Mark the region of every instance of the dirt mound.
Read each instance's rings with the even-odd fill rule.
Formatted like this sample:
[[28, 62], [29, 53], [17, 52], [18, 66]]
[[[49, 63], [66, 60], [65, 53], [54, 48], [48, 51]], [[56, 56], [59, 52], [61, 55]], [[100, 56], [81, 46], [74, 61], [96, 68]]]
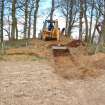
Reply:
[[[56, 60], [56, 64], [55, 62], [56, 66], [56, 70], [55, 68], [57, 74], [66, 79], [71, 80], [76, 80], [89, 78], [93, 78], [94, 79], [100, 76], [104, 73], [105, 73], [105, 71], [104, 70], [100, 70], [100, 69], [89, 66], [90, 67], [86, 66], [88, 67], [80, 65], [79, 67], [77, 64], [77, 67], [74, 63], [74, 62], [68, 60], [68, 61], [67, 63], [67, 58], [65, 62], [64, 60], [62, 64], [61, 62], [63, 61], [58, 60], [60, 61]], [[104, 66], [105, 67], [104, 65], [100, 66], [103, 67]]]
[[95, 68], [101, 69], [105, 70], [105, 54], [103, 53], [98, 53], [92, 56], [93, 60], [93, 64]]
[[66, 45], [69, 47], [77, 47], [83, 45], [81, 46], [85, 46], [85, 43], [83, 41], [79, 40], [74, 40], [70, 42]]
[[104, 59], [94, 62], [94, 66], [99, 69], [104, 69], [105, 71], [105, 57]]
[[94, 61], [100, 61], [100, 60], [105, 58], [105, 54], [100, 52], [101, 53], [97, 53], [91, 56], [90, 56], [93, 62]]
[[91, 68], [79, 67], [81, 68], [71, 67], [68, 69], [69, 68], [61, 69], [61, 68], [58, 70], [56, 70], [57, 74], [61, 76], [66, 79], [71, 80], [76, 80], [90, 78], [94, 78], [94, 79], [100, 76], [101, 74], [102, 76], [103, 71], [99, 71], [98, 69]]
[[93, 66], [95, 66], [93, 67], [99, 70], [101, 69], [105, 70], [105, 54], [103, 53], [97, 53], [97, 54], [90, 56], [88, 56], [88, 62]]
[[56, 56], [55, 60], [55, 64], [56, 68], [55, 66], [56, 70], [55, 68], [57, 74], [66, 79], [70, 80], [74, 80], [83, 79], [92, 78], [94, 79], [101, 76], [105, 73], [105, 54], [101, 53], [99, 53], [91, 56], [87, 55], [83, 55], [79, 54], [79, 56], [78, 56], [74, 54], [73, 55], [71, 54], [68, 56]]

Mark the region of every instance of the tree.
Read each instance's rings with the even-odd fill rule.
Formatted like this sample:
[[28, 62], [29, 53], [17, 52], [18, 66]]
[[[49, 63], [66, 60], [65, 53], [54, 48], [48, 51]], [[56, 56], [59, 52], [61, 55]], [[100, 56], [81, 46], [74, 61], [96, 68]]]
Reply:
[[88, 7], [86, 6], [88, 5], [86, 1], [87, 0], [84, 0], [84, 11], [83, 9], [84, 14], [85, 24], [85, 35], [86, 33], [85, 38], [86, 43], [88, 40], [88, 24], [87, 11]]
[[82, 40], [82, 35], [83, 29], [82, 25], [83, 21], [82, 23], [83, 15], [83, 4], [84, 0], [80, 0], [80, 10], [79, 23], [79, 39]]
[[92, 31], [93, 19], [94, 7], [94, 0], [91, 0], [91, 6], [90, 19], [90, 24], [89, 31], [88, 42], [91, 43], [91, 39]]
[[30, 38], [31, 30], [31, 25], [32, 25], [31, 23], [32, 19], [31, 21], [32, 17], [31, 14], [32, 16], [33, 7], [34, 9], [33, 0], [30, 0], [29, 5], [29, 12], [28, 25], [28, 38]]
[[17, 33], [18, 35], [17, 25], [16, 12], [16, 4], [17, 0], [12, 0], [12, 22], [11, 35], [11, 40], [14, 40], [15, 39], [15, 35], [18, 37]]
[[24, 30], [24, 36], [25, 40], [27, 37], [26, 34], [27, 36], [27, 31], [28, 25], [27, 27], [28, 19], [28, 2], [29, 4], [28, 0], [25, 0], [25, 17]]
[[78, 11], [77, 10], [78, 7], [76, 2], [78, 1], [76, 0], [64, 0], [66, 1], [62, 0], [61, 2], [63, 2], [59, 5], [61, 5], [61, 10], [64, 16], [65, 16], [66, 24], [66, 35], [70, 36], [71, 34], [71, 32], [75, 22], [76, 22], [76, 16]]
[[3, 41], [3, 22], [4, 10], [4, 0], [2, 0], [0, 3], [0, 11], [1, 9], [0, 14], [0, 37], [2, 43]]
[[55, 8], [55, 2], [56, 1], [52, 0], [52, 4], [50, 16], [50, 20], [53, 20], [53, 15]]
[[35, 0], [34, 5], [35, 5], [34, 10], [34, 16], [33, 29], [33, 38], [36, 38], [36, 28], [37, 16], [39, 5], [40, 0]]

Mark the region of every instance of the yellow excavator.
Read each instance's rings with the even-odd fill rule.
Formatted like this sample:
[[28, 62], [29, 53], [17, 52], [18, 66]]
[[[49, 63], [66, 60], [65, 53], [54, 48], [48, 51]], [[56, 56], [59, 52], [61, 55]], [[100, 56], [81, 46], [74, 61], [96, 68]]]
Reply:
[[61, 33], [59, 28], [58, 27], [58, 20], [45, 20], [42, 30], [40, 33], [41, 37], [41, 39], [46, 40], [47, 38], [50, 39], [57, 39], [55, 40], [60, 41], [60, 33]]
[[42, 30], [39, 34], [39, 36], [42, 36], [40, 37], [42, 40], [46, 40], [48, 38], [53, 39], [53, 38], [57, 40], [58, 44], [59, 45], [56, 45], [52, 46], [53, 52], [57, 52], [59, 56], [61, 52], [64, 53], [68, 52], [68, 50], [67, 46], [62, 46], [61, 42], [60, 44], [61, 41], [60, 41], [62, 33], [62, 30], [60, 33], [60, 29], [58, 27], [58, 20], [45, 20]]

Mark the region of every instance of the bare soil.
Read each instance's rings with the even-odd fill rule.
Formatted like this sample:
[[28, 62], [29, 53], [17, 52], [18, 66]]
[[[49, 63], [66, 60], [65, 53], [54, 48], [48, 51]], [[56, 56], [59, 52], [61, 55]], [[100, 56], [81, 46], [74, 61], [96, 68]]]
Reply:
[[[80, 46], [75, 48], [69, 48], [69, 53], [64, 54], [66, 53], [65, 52], [61, 53], [56, 51], [53, 53], [51, 48], [49, 46], [57, 44], [55, 41], [47, 42], [36, 40], [32, 41], [31, 40], [30, 46], [26, 48], [14, 48], [6, 50], [7, 55], [1, 56], [0, 57], [0, 105], [105, 105], [105, 54], [101, 53], [99, 53], [95, 55], [88, 55], [85, 47], [84, 46]], [[64, 45], [68, 41], [63, 41], [62, 44]], [[57, 52], [57, 56], [55, 56], [56, 54]]]

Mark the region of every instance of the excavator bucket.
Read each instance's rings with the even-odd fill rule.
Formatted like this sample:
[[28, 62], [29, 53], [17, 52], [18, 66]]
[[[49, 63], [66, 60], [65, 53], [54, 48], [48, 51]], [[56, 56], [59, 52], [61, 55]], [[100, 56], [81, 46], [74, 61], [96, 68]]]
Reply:
[[58, 56], [69, 56], [70, 54], [68, 47], [64, 46], [52, 46], [53, 54], [55, 57]]

